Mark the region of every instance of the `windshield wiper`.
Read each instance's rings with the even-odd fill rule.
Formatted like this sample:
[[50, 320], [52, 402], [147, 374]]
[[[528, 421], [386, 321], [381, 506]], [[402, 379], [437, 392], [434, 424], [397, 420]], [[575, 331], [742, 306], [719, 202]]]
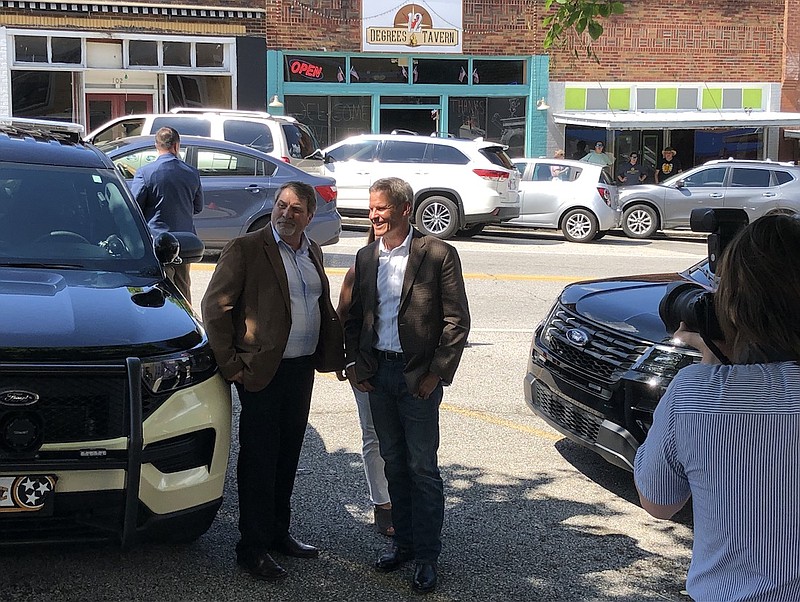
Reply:
[[0, 267], [30, 268], [45, 269], [82, 269], [86, 266], [79, 264], [55, 264], [35, 262], [0, 262]]

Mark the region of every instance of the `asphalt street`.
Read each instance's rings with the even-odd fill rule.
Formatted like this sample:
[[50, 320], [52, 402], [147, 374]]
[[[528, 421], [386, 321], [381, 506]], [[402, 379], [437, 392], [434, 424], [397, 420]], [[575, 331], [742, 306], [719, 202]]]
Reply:
[[[706, 249], [700, 241], [682, 238], [636, 241], [611, 236], [589, 246], [566, 243], [555, 233], [492, 233], [455, 244], [462, 257], [473, 317], [473, 329], [455, 383], [446, 390], [441, 415], [440, 463], [445, 482], [446, 509], [439, 589], [427, 599], [445, 601], [498, 600], [676, 601], [688, 599], [682, 592], [691, 551], [691, 514], [684, 511], [673, 521], [655, 521], [639, 508], [631, 476], [560, 436], [532, 414], [523, 401], [522, 384], [532, 331], [560, 290], [569, 281], [609, 274], [680, 270], [703, 258]], [[378, 574], [370, 566], [388, 540], [374, 531], [360, 456], [360, 432], [351, 388], [328, 374], [316, 379], [311, 415], [293, 500], [293, 532], [298, 538], [323, 548], [317, 560], [280, 559], [291, 575], [278, 585], [259, 582], [236, 569], [233, 550], [238, 537], [234, 462], [238, 445], [234, 439], [224, 505], [210, 531], [191, 545], [144, 545], [124, 554], [113, 546], [72, 546], [29, 548], [0, 551], [0, 592], [3, 600], [155, 600], [395, 601], [419, 598], [410, 591], [411, 565], [393, 574]], [[324, 249], [334, 294], [363, 239], [363, 232], [348, 231], [339, 244]], [[199, 301], [214, 267], [211, 261], [193, 267], [193, 296]]]

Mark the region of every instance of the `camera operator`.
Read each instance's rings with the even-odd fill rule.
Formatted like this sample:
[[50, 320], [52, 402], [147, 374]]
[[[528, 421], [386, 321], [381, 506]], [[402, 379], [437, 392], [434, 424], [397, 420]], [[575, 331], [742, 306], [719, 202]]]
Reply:
[[800, 600], [800, 350], [800, 220], [787, 216], [767, 216], [753, 222], [739, 233], [722, 253], [714, 305], [725, 341], [714, 341], [732, 363], [723, 366], [697, 333], [688, 332], [684, 323], [674, 336], [703, 352], [703, 362], [682, 369], [670, 384], [655, 411], [653, 424], [636, 456], [634, 473], [642, 507], [655, 518], [670, 519], [692, 497], [694, 520], [694, 548], [686, 588], [693, 600]]

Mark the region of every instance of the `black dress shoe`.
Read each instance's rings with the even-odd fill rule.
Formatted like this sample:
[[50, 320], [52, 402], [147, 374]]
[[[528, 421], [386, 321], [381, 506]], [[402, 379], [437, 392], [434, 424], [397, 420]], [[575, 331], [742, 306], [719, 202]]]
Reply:
[[375, 568], [379, 571], [384, 572], [390, 572], [399, 569], [404, 563], [413, 558], [413, 553], [411, 550], [392, 544], [378, 559], [375, 564]]
[[319, 555], [319, 550], [317, 547], [305, 544], [290, 535], [286, 535], [284, 539], [279, 542], [275, 549], [280, 553], [290, 557], [303, 558], [317, 558]]
[[276, 581], [287, 577], [287, 571], [276, 562], [268, 552], [264, 551], [241, 551], [237, 553], [237, 563], [247, 572], [257, 579], [269, 581]]
[[437, 582], [437, 569], [435, 563], [429, 563], [419, 562], [416, 563], [412, 586], [413, 590], [422, 593], [427, 593], [432, 591], [436, 588]]

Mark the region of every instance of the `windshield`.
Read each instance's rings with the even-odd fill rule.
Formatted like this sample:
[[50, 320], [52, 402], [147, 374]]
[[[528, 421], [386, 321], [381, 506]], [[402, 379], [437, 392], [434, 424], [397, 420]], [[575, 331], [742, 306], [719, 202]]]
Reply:
[[130, 198], [124, 183], [113, 170], [42, 165], [24, 165], [0, 162], [0, 266], [55, 266], [114, 271], [134, 271], [138, 273], [158, 273], [159, 268], [153, 252], [151, 240], [142, 219]]

